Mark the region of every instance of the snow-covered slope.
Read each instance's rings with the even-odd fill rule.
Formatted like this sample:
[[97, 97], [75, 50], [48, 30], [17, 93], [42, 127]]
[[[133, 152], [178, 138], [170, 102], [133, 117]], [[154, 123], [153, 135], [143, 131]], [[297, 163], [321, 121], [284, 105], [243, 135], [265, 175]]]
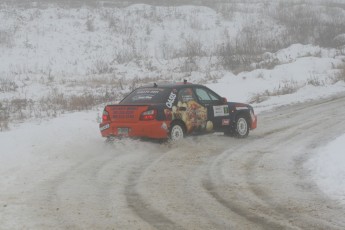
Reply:
[[345, 135], [342, 135], [327, 145], [320, 149], [318, 151], [317, 155], [309, 161], [306, 165], [307, 168], [309, 168], [314, 179], [317, 183], [320, 188], [328, 195], [339, 201], [345, 205], [345, 168], [344, 170], [345, 158], [344, 150], [345, 142]]
[[[187, 79], [192, 82], [207, 84], [231, 100], [250, 102], [265, 102], [258, 107], [276, 105], [272, 97], [299, 91], [299, 98], [312, 98], [318, 95], [308, 95], [313, 91], [319, 91], [323, 95], [341, 91], [343, 83], [338, 83], [337, 75], [340, 65], [344, 63], [344, 48], [325, 48], [315, 45], [289, 44], [292, 40], [284, 40], [290, 28], [275, 13], [279, 11], [289, 12], [291, 6], [272, 4], [263, 9], [263, 3], [243, 4], [237, 3], [216, 9], [198, 6], [189, 6], [167, 7], [138, 4], [123, 8], [61, 8], [52, 6], [48, 8], [18, 8], [4, 4], [0, 10], [0, 74], [2, 109], [12, 114], [11, 119], [16, 120], [54, 116], [65, 112], [88, 108], [86, 101], [92, 106], [103, 102], [116, 101], [132, 89], [142, 84], [150, 82]], [[336, 19], [345, 17], [345, 12], [336, 7]], [[319, 8], [316, 4], [310, 12], [305, 7], [298, 10], [314, 13]], [[329, 21], [330, 14], [327, 10], [324, 20]], [[271, 48], [268, 44], [274, 44], [279, 40], [281, 41]], [[228, 11], [223, 10], [231, 6]], [[303, 93], [304, 88], [308, 93]]]

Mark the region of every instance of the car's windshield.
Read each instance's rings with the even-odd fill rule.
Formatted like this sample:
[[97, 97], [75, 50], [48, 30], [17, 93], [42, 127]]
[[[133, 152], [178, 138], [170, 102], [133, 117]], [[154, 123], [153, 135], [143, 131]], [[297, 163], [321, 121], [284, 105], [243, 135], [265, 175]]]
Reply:
[[150, 104], [165, 103], [166, 100], [171, 90], [170, 88], [141, 88], [137, 89], [131, 93], [120, 102], [120, 104]]

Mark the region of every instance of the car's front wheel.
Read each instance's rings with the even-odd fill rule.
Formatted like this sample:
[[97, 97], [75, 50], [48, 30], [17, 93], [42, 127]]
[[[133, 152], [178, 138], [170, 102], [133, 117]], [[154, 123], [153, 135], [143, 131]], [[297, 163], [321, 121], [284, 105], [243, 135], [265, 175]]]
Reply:
[[244, 138], [248, 136], [249, 132], [249, 125], [248, 121], [245, 116], [241, 115], [236, 118], [235, 127], [235, 136], [239, 138]]
[[180, 123], [182, 122], [175, 122], [171, 124], [169, 139], [174, 142], [178, 141], [183, 139], [185, 135], [185, 130], [183, 124]]

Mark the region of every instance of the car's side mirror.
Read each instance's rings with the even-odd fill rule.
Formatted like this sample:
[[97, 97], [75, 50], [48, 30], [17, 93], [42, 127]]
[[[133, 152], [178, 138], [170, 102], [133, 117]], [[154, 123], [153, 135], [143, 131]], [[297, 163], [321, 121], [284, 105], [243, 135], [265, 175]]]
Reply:
[[223, 104], [226, 104], [227, 102], [227, 98], [223, 97], [222, 96], [221, 100]]

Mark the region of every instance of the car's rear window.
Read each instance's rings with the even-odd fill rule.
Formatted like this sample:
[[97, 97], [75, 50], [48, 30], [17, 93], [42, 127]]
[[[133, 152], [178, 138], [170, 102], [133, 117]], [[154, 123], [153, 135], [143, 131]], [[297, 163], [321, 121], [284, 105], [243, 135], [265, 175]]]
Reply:
[[141, 88], [137, 89], [131, 93], [120, 102], [120, 104], [148, 104], [165, 103], [168, 97], [171, 90], [170, 88]]

